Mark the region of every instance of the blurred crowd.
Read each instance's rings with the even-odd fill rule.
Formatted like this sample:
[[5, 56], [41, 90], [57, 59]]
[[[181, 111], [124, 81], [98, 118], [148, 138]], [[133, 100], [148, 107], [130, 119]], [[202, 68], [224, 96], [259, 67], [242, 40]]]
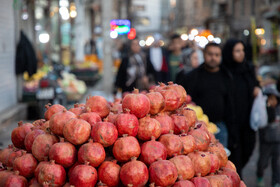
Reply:
[[[130, 41], [127, 48], [123, 48], [122, 58], [115, 82], [115, 91], [119, 90], [123, 93], [138, 88], [142, 91], [147, 91], [159, 82], [165, 83], [172, 81], [183, 86], [192, 98], [193, 102], [202, 107], [204, 111], [208, 116], [210, 121], [216, 123], [220, 130], [216, 138], [226, 147], [232, 152], [229, 158], [235, 164], [238, 172], [242, 178], [242, 170], [249, 160], [253, 152], [256, 141], [256, 133], [250, 126], [250, 117], [252, 106], [256, 97], [263, 91], [256, 77], [255, 68], [251, 62], [247, 60], [245, 52], [246, 48], [245, 44], [240, 40], [234, 39], [230, 39], [222, 46], [215, 43], [208, 43], [203, 50], [194, 44], [196, 43], [184, 43], [179, 35], [174, 34], [170, 38], [169, 45], [165, 48], [160, 45], [160, 36], [154, 35], [155, 40], [150, 47], [142, 49], [137, 38]], [[260, 147], [260, 156], [257, 165], [257, 182], [258, 186], [263, 186], [263, 177], [265, 168], [268, 166], [269, 158], [272, 158], [272, 186], [276, 187], [280, 185], [280, 142], [279, 138], [272, 141], [264, 137], [271, 136], [263, 129], [259, 129]], [[263, 92], [267, 95], [266, 106], [268, 116], [267, 128], [276, 123], [280, 126], [277, 118], [280, 114], [277, 109], [280, 95], [275, 86], [270, 92]]]

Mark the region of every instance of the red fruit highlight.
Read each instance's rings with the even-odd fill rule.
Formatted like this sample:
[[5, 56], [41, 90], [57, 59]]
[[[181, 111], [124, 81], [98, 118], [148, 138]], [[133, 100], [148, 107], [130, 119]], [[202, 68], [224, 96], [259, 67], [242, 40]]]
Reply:
[[105, 118], [110, 112], [110, 106], [106, 99], [104, 97], [100, 96], [93, 96], [89, 98], [88, 98], [86, 102], [86, 108], [90, 108], [91, 110], [91, 112], [96, 112], [101, 118]]
[[34, 127], [31, 123], [27, 123], [23, 124], [22, 122], [19, 122], [17, 127], [12, 131], [11, 137], [12, 143], [13, 143], [15, 147], [22, 149], [24, 149], [25, 148], [24, 141], [25, 138], [28, 133], [32, 131], [32, 129], [30, 128]]
[[151, 137], [154, 137], [156, 140], [161, 134], [161, 126], [158, 120], [151, 118], [148, 114], [146, 117], [139, 119], [139, 126], [138, 133], [137, 137], [141, 140], [148, 141], [146, 140], [151, 140]]
[[120, 176], [119, 176], [121, 168], [116, 162], [106, 161], [102, 163], [98, 169], [98, 177], [100, 181], [108, 186], [113, 187], [117, 187], [119, 184], [120, 180]]
[[117, 129], [115, 125], [109, 122], [98, 122], [97, 124], [92, 127], [91, 136], [94, 142], [97, 142], [101, 144], [105, 147], [106, 147], [110, 146], [114, 144], [118, 137], [118, 133]]

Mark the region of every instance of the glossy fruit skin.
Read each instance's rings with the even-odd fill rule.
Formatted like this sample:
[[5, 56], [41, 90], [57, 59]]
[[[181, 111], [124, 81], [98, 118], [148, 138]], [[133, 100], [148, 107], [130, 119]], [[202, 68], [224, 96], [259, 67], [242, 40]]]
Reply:
[[211, 185], [208, 179], [204, 177], [194, 177], [194, 178], [190, 180], [194, 183], [195, 187], [211, 187]]
[[179, 135], [180, 138], [183, 145], [183, 149], [182, 154], [188, 155], [187, 154], [192, 152], [195, 150], [196, 150], [196, 145], [194, 137], [190, 135], [184, 133], [184, 134]]
[[155, 119], [160, 122], [161, 128], [161, 135], [167, 134], [171, 132], [169, 131], [174, 131], [175, 125], [174, 127], [174, 123], [172, 119], [172, 118], [165, 113], [159, 113], [156, 117], [155, 115]]
[[96, 142], [97, 142], [103, 145], [103, 147], [108, 147], [114, 144], [118, 137], [118, 133], [117, 129], [115, 125], [109, 122], [97, 122], [92, 128], [91, 133], [91, 137], [95, 143]]
[[59, 136], [63, 136], [63, 130], [64, 126], [70, 119], [75, 118], [76, 118], [76, 115], [70, 111], [63, 110], [62, 112], [55, 113], [51, 118], [49, 123], [50, 127], [50, 129], [54, 134]]
[[212, 144], [209, 144], [207, 151], [214, 153], [219, 159], [220, 160], [220, 164], [219, 168], [224, 167], [227, 165], [228, 159], [226, 152], [222, 144], [218, 142], [214, 143], [216, 144], [210, 143]]
[[133, 161], [128, 162], [122, 166], [121, 170], [120, 171], [120, 178], [123, 184], [127, 186], [127, 185], [131, 184], [134, 186], [145, 186], [149, 179], [149, 172], [147, 167], [143, 162], [135, 160], [131, 160]]
[[170, 160], [176, 167], [179, 175], [181, 176], [183, 180], [189, 180], [194, 177], [195, 173], [194, 167], [192, 162], [190, 158], [187, 156], [183, 155], [179, 155], [172, 158]]
[[33, 126], [34, 127], [31, 123], [27, 123], [23, 124], [22, 122], [19, 122], [17, 127], [12, 131], [11, 138], [12, 142], [14, 146], [20, 149], [25, 149], [24, 140], [27, 134], [32, 131]]
[[51, 119], [52, 115], [53, 115], [58, 112], [62, 112], [62, 111], [67, 109], [63, 106], [59, 104], [55, 104], [50, 106], [48, 105], [46, 105], [46, 109], [47, 109], [44, 115], [46, 120], [47, 120], [47, 121]]
[[117, 126], [119, 136], [121, 136], [125, 134], [128, 134], [130, 136], [136, 136], [138, 132], [139, 124], [137, 117], [135, 115], [127, 113], [122, 113], [124, 114], [119, 114], [115, 122], [116, 128]]
[[146, 117], [139, 119], [139, 126], [138, 133], [137, 135], [138, 139], [145, 141], [151, 140], [151, 137], [154, 137], [156, 139], [160, 137], [161, 133], [161, 126], [159, 122], [155, 119], [150, 117], [151, 116], [146, 116]]
[[165, 107], [165, 102], [164, 98], [161, 93], [157, 92], [153, 92], [155, 91], [151, 92], [145, 95], [149, 98], [150, 102], [150, 109], [149, 113], [153, 115], [157, 114], [162, 111]]
[[183, 145], [181, 141], [179, 136], [172, 134], [164, 134], [166, 135], [162, 135], [159, 139], [159, 143], [160, 142], [165, 146], [167, 151], [167, 155], [168, 157], [172, 157], [176, 155], [180, 155], [183, 148]]
[[36, 168], [37, 166], [37, 161], [32, 154], [28, 153], [24, 153], [21, 157], [19, 157], [14, 160], [13, 167], [14, 171], [19, 171], [19, 174], [27, 178], [29, 178], [33, 176]]
[[91, 142], [82, 145], [79, 150], [78, 153], [78, 162], [81, 163], [89, 162], [90, 165], [94, 167], [98, 167], [105, 159], [106, 154], [104, 149], [102, 145], [101, 144], [96, 142], [92, 142], [92, 140], [89, 141]]
[[189, 127], [194, 127], [197, 120], [197, 117], [195, 111], [189, 108], [185, 107], [184, 106], [182, 113], [186, 118], [187, 122], [189, 125]]
[[188, 155], [192, 161], [194, 166], [195, 172], [195, 176], [205, 176], [210, 172], [211, 168], [211, 162], [209, 154], [205, 152], [196, 151], [194, 152], [188, 154]]
[[195, 186], [191, 181], [187, 180], [182, 180], [177, 182], [171, 187], [195, 187]]
[[196, 129], [191, 130], [188, 134], [193, 136], [195, 140], [196, 148], [197, 150], [201, 151], [205, 151], [207, 150], [210, 143], [210, 138], [208, 134], [203, 130], [199, 128], [194, 128]]
[[115, 162], [108, 161], [104, 161], [100, 166], [98, 169], [98, 177], [101, 182], [111, 187], [117, 187], [119, 185], [120, 181], [120, 173], [121, 167]]
[[177, 92], [170, 87], [168, 86], [166, 86], [166, 87], [159, 91], [163, 96], [165, 101], [165, 106], [164, 111], [173, 111], [179, 108], [180, 104], [180, 97]]
[[32, 146], [35, 139], [35, 138], [41, 134], [45, 134], [45, 131], [44, 131], [40, 129], [34, 129], [33, 131], [29, 132], [26, 136], [24, 140], [24, 144], [27, 151], [28, 152], [32, 152]]
[[171, 115], [171, 117], [174, 123], [174, 134], [181, 134], [183, 132], [188, 132], [189, 130], [189, 124], [188, 124], [186, 119], [184, 115], [180, 114], [175, 114]]
[[101, 118], [97, 113], [93, 112], [86, 112], [88, 113], [84, 113], [79, 116], [79, 118], [84, 120], [88, 122], [91, 126], [95, 125], [96, 123], [101, 121]]
[[[18, 171], [13, 171], [15, 172], [12, 172], [6, 176], [2, 182], [5, 184], [2, 185], [0, 181], [0, 185], [2, 186], [9, 187], [14, 187], [12, 186], [19, 187], [27, 187], [28, 183], [28, 182], [25, 177], [21, 176], [20, 176]], [[1, 178], [0, 180], [2, 180]]]
[[69, 177], [69, 181], [70, 185], [74, 185], [76, 187], [90, 187], [95, 186], [96, 182], [97, 184], [98, 175], [97, 177], [97, 172], [95, 168], [89, 165], [77, 165], [72, 171], [70, 176]]
[[92, 96], [87, 99], [85, 107], [86, 107], [87, 110], [88, 108], [92, 111], [90, 112], [96, 112], [101, 118], [105, 118], [110, 112], [110, 106], [106, 99], [104, 97], [100, 96]]

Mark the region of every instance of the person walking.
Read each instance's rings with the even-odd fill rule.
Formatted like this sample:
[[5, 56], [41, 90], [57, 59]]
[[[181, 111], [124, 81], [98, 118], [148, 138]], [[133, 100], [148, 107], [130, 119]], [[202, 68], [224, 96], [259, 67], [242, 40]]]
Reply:
[[228, 136], [227, 127], [232, 119], [230, 119], [232, 112], [232, 104], [231, 100], [230, 91], [231, 80], [229, 72], [225, 68], [221, 66], [222, 49], [218, 44], [214, 43], [210, 43], [205, 46], [204, 52], [204, 63], [199, 66], [199, 67], [184, 75], [182, 81], [182, 85], [195, 103], [203, 108], [204, 113], [208, 115], [210, 121], [215, 123], [220, 129], [220, 133], [217, 134], [216, 137], [226, 148], [227, 144]]
[[226, 67], [230, 72], [233, 80], [233, 84], [232, 93], [234, 106], [233, 107], [234, 120], [232, 125], [228, 126], [229, 138], [228, 147], [231, 152], [229, 159], [236, 165], [237, 171], [241, 177], [242, 170], [249, 160], [254, 148], [256, 139], [256, 135], [254, 131], [250, 128], [250, 114], [254, 98], [255, 98], [260, 90], [258, 82], [256, 78], [254, 66], [245, 60], [245, 46], [243, 42], [239, 40], [233, 39], [229, 39], [225, 44], [223, 50], [223, 58], [222, 65]]

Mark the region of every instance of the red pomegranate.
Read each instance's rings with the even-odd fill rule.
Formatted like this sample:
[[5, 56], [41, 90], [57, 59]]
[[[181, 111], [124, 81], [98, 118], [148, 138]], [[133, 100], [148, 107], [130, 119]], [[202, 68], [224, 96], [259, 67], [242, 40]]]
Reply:
[[3, 182], [3, 186], [8, 187], [14, 187], [12, 186], [19, 187], [26, 187], [28, 186], [28, 182], [25, 177], [19, 175], [19, 171], [15, 171], [10, 174], [11, 175], [6, 176], [6, 177]]
[[118, 133], [117, 129], [115, 125], [109, 122], [98, 122], [97, 124], [92, 127], [91, 136], [93, 140], [93, 141], [97, 142], [101, 144], [105, 147], [107, 147], [113, 145], [115, 141], [116, 141], [118, 137]]
[[128, 109], [125, 109], [125, 113], [119, 114], [115, 122], [115, 124], [117, 128], [119, 136], [122, 136], [124, 134], [128, 134], [130, 136], [134, 136], [134, 138], [137, 134], [139, 126], [139, 123], [137, 118], [134, 114], [130, 114]]
[[155, 141], [155, 139], [153, 136], [151, 141], [148, 141], [141, 145], [141, 153], [140, 160], [142, 161], [149, 166], [151, 164], [159, 159], [166, 160], [167, 156], [167, 151], [165, 147], [161, 142]]
[[188, 124], [186, 119], [184, 115], [180, 114], [175, 114], [171, 115], [171, 117], [174, 123], [174, 134], [179, 134], [183, 132], [188, 132], [189, 130], [189, 124]]
[[176, 166], [178, 173], [179, 177], [180, 175], [183, 180], [189, 180], [194, 177], [195, 173], [194, 167], [192, 162], [190, 158], [187, 156], [183, 155], [179, 155], [174, 157], [169, 160], [170, 161]]
[[40, 129], [35, 129], [33, 130], [27, 134], [24, 140], [24, 144], [27, 151], [28, 152], [32, 152], [32, 146], [35, 139], [35, 138], [41, 134], [45, 134], [45, 131], [44, 131]]
[[188, 135], [185, 133], [181, 134], [179, 136], [183, 145], [183, 149], [182, 154], [188, 155], [187, 154], [194, 151], [195, 149], [196, 151], [196, 145], [194, 137], [192, 135]]
[[69, 111], [73, 113], [77, 116], [81, 115], [82, 113], [86, 112], [85, 106], [80, 106], [80, 104], [76, 103], [78, 104], [74, 104], [74, 107], [69, 109]]
[[165, 101], [165, 106], [164, 111], [173, 111], [179, 108], [180, 104], [180, 97], [177, 92], [177, 91], [173, 89], [173, 88], [169, 86], [165, 86], [164, 88], [159, 91], [163, 96]]
[[0, 186], [5, 186], [6, 179], [11, 175], [13, 175], [13, 172], [8, 170], [3, 170], [1, 171], [0, 172]]
[[67, 109], [65, 107], [59, 104], [55, 104], [53, 105], [49, 104], [44, 107], [47, 109], [44, 116], [45, 116], [45, 118], [47, 121], [51, 119], [52, 115], [56, 114], [55, 113], [63, 111], [65, 109]]
[[237, 171], [235, 165], [229, 160], [228, 160], [225, 167], [231, 169], [236, 172]]
[[192, 97], [189, 95], [187, 95], [186, 102], [188, 104], [192, 102]]
[[37, 179], [40, 184], [42, 184], [45, 182], [47, 182], [54, 186], [61, 186], [65, 184], [66, 178], [66, 174], [65, 170], [61, 165], [57, 164], [56, 164], [54, 160], [52, 160], [48, 163], [47, 163], [40, 167]]
[[62, 112], [58, 112], [52, 116], [49, 123], [50, 129], [54, 134], [59, 136], [63, 136], [63, 130], [64, 126], [70, 119], [75, 118], [76, 118], [76, 115], [70, 111], [67, 111], [65, 108]]
[[89, 162], [90, 165], [94, 167], [98, 167], [105, 159], [106, 153], [105, 155], [105, 151], [103, 147], [100, 143], [94, 142], [94, 144], [91, 138], [88, 143], [84, 144], [79, 148], [78, 155], [78, 162], [81, 163]]
[[71, 166], [68, 170], [68, 177], [69, 179], [73, 170], [76, 166], [80, 165], [81, 164], [77, 161], [76, 163]]
[[29, 182], [28, 186], [31, 187], [40, 187], [43, 186], [39, 184], [36, 178], [32, 178]]
[[35, 121], [31, 124], [36, 127], [37, 125], [39, 127], [43, 125], [46, 121], [45, 119], [39, 119]]
[[209, 152], [210, 159], [211, 163], [211, 168], [210, 173], [214, 173], [218, 170], [219, 170], [220, 165], [220, 161], [216, 154]]
[[12, 143], [13, 143], [15, 147], [22, 149], [26, 148], [25, 147], [24, 144], [24, 140], [27, 134], [33, 130], [30, 128], [35, 127], [30, 123], [25, 123], [24, 125], [22, 121], [18, 123], [18, 127], [15, 128], [12, 132], [11, 137]]
[[22, 156], [24, 151], [22, 150], [21, 150], [14, 148], [13, 152], [8, 156], [7, 167], [13, 167], [14, 161], [15, 159]]
[[113, 154], [116, 159], [121, 162], [125, 162], [128, 161], [133, 157], [134, 157], [138, 158], [140, 154], [141, 150], [140, 146], [136, 138], [132, 136], [125, 136], [124, 134], [124, 137], [119, 138], [115, 143], [113, 147]]
[[209, 181], [211, 185], [211, 186], [220, 187], [225, 187], [224, 184], [223, 178], [217, 175], [213, 175], [209, 176], [204, 177], [207, 178]]
[[216, 154], [220, 161], [220, 168], [226, 166], [228, 159], [228, 158], [223, 146], [218, 142], [215, 144], [211, 143], [208, 148], [208, 151], [213, 153]]
[[34, 175], [37, 180], [38, 178], [39, 172], [41, 168], [42, 167], [47, 164], [49, 164], [48, 158], [46, 157], [45, 156], [45, 160], [38, 163], [38, 164], [35, 170]]
[[167, 160], [159, 160], [157, 161], [152, 163], [149, 168], [150, 179], [150, 183], [154, 183], [156, 187], [157, 186], [169, 186], [174, 184], [178, 176], [177, 170], [175, 165], [171, 162]]
[[158, 86], [154, 87], [154, 91], [159, 92], [165, 88], [166, 86], [164, 83], [160, 82]]
[[47, 121], [41, 125], [41, 129], [44, 130], [48, 130], [49, 128], [49, 122], [51, 121]]
[[240, 180], [241, 182], [239, 175], [237, 174], [238, 173], [228, 168], [223, 168], [225, 167], [221, 168], [219, 174], [220, 174], [228, 176], [231, 180], [233, 184], [233, 187], [239, 187], [240, 185]]
[[129, 109], [131, 114], [134, 114], [137, 118], [141, 118], [145, 116], [149, 113], [150, 107], [150, 102], [149, 98], [145, 95], [140, 93], [139, 95], [139, 89], [135, 89], [133, 92], [133, 93], [128, 94], [123, 98], [122, 105], [123, 110], [125, 109]]
[[180, 99], [179, 102], [179, 107], [183, 105], [183, 102], [184, 104], [187, 100], [187, 95], [186, 91], [181, 85], [175, 84], [172, 82], [168, 82], [168, 87], [169, 87], [175, 91], [176, 91], [176, 92], [178, 95]]
[[194, 166], [195, 171], [195, 175], [198, 176], [205, 176], [210, 172], [211, 168], [211, 162], [209, 154], [205, 152], [196, 151], [194, 152], [188, 154], [188, 155], [192, 161]]
[[159, 122], [155, 119], [151, 118], [148, 114], [146, 117], [139, 119], [139, 123], [138, 136], [137, 134], [138, 139], [146, 141], [151, 139], [151, 137], [154, 137], [156, 140], [161, 134], [161, 126]]
[[95, 112], [86, 112], [88, 113], [84, 113], [79, 116], [79, 118], [84, 120], [88, 122], [91, 126], [95, 125], [96, 123], [101, 121], [101, 117]]
[[32, 153], [35, 158], [39, 161], [42, 161], [46, 158], [44, 157], [48, 157], [49, 153], [49, 151], [52, 145], [58, 142], [58, 138], [56, 136], [49, 134], [42, 134], [38, 136], [37, 136], [34, 141], [32, 147]]
[[[233, 185], [232, 181], [231, 180], [228, 176], [224, 175], [215, 175], [218, 176], [222, 179], [223, 183], [223, 187], [232, 187]], [[241, 185], [239, 186], [241, 187]]]
[[245, 181], [241, 181], [240, 183], [240, 187], [247, 187], [245, 183], [243, 182]]
[[207, 150], [208, 146], [210, 143], [210, 138], [207, 132], [206, 132], [200, 128], [195, 128], [188, 133], [188, 134], [193, 136], [195, 140], [196, 148], [196, 149], [200, 151], [204, 151]]
[[171, 117], [169, 116], [165, 113], [159, 113], [156, 117], [155, 115], [155, 119], [160, 122], [161, 128], [161, 135], [168, 134], [171, 130], [174, 131], [174, 123]]
[[14, 161], [13, 166], [13, 170], [15, 171], [19, 171], [19, 174], [27, 178], [28, 178], [32, 177], [37, 166], [37, 161], [32, 154], [24, 152], [23, 151], [23, 155], [19, 157], [17, 157]]
[[116, 160], [112, 162], [110, 161], [106, 161], [102, 163], [98, 169], [98, 177], [100, 181], [104, 184], [105, 184], [110, 187], [117, 187], [119, 184], [120, 180], [120, 176], [119, 176], [121, 168], [117, 163], [116, 165]]
[[91, 130], [91, 125], [87, 122], [85, 120], [73, 118], [74, 119], [70, 119], [65, 125], [63, 129], [63, 134], [66, 139], [71, 143], [75, 145], [79, 145], [84, 143], [89, 139]]
[[134, 186], [138, 187], [145, 186], [145, 185], [148, 181], [149, 177], [149, 174], [147, 166], [142, 162], [141, 161], [137, 161], [135, 157], [130, 161], [123, 165], [120, 171], [120, 178], [123, 184], [127, 186]]
[[118, 113], [110, 112], [108, 116], [107, 117], [108, 122], [110, 122], [114, 124], [115, 124], [116, 121], [119, 114]]
[[9, 155], [13, 152], [14, 148], [13, 150], [14, 146], [13, 145], [9, 145], [7, 148], [0, 150], [0, 162], [5, 166], [7, 166], [8, 162]]
[[191, 181], [187, 180], [181, 180], [177, 182], [171, 187], [195, 187], [195, 186]]
[[184, 107], [182, 113], [186, 118], [187, 122], [189, 125], [189, 127], [193, 127], [195, 124], [197, 120], [196, 112], [193, 110], [189, 108], [185, 107], [185, 109]]
[[150, 102], [150, 109], [149, 113], [153, 115], [154, 115], [162, 111], [165, 107], [165, 102], [164, 98], [161, 93], [157, 92], [155, 92], [152, 90], [147, 94], [145, 95], [149, 98]]
[[172, 134], [173, 132], [169, 133], [171, 134], [166, 134], [161, 136], [159, 140], [166, 148], [167, 152], [167, 156], [169, 157], [173, 157], [175, 155], [180, 155], [182, 151], [183, 147], [183, 145], [179, 136]]
[[195, 187], [211, 187], [211, 185], [208, 179], [204, 177], [194, 177], [194, 178], [190, 180], [194, 183]]
[[110, 110], [110, 106], [106, 99], [104, 97], [100, 96], [91, 96], [93, 97], [89, 97], [86, 102], [86, 108], [90, 108], [91, 110], [91, 112], [95, 112], [99, 115], [100, 115], [101, 118], [105, 118], [109, 114]]
[[97, 182], [97, 178], [98, 178], [96, 169], [93, 167], [89, 165], [89, 163], [84, 164], [86, 165], [77, 165], [73, 170], [69, 178], [69, 182], [70, 184], [75, 186], [76, 187], [90, 187], [95, 186], [95, 185]]
[[56, 163], [61, 165], [65, 168], [67, 168], [71, 166], [75, 163], [76, 159], [77, 153], [75, 146], [68, 142], [64, 142], [64, 138], [60, 138], [60, 142], [56, 143], [50, 147], [49, 156], [50, 160], [55, 160]]

